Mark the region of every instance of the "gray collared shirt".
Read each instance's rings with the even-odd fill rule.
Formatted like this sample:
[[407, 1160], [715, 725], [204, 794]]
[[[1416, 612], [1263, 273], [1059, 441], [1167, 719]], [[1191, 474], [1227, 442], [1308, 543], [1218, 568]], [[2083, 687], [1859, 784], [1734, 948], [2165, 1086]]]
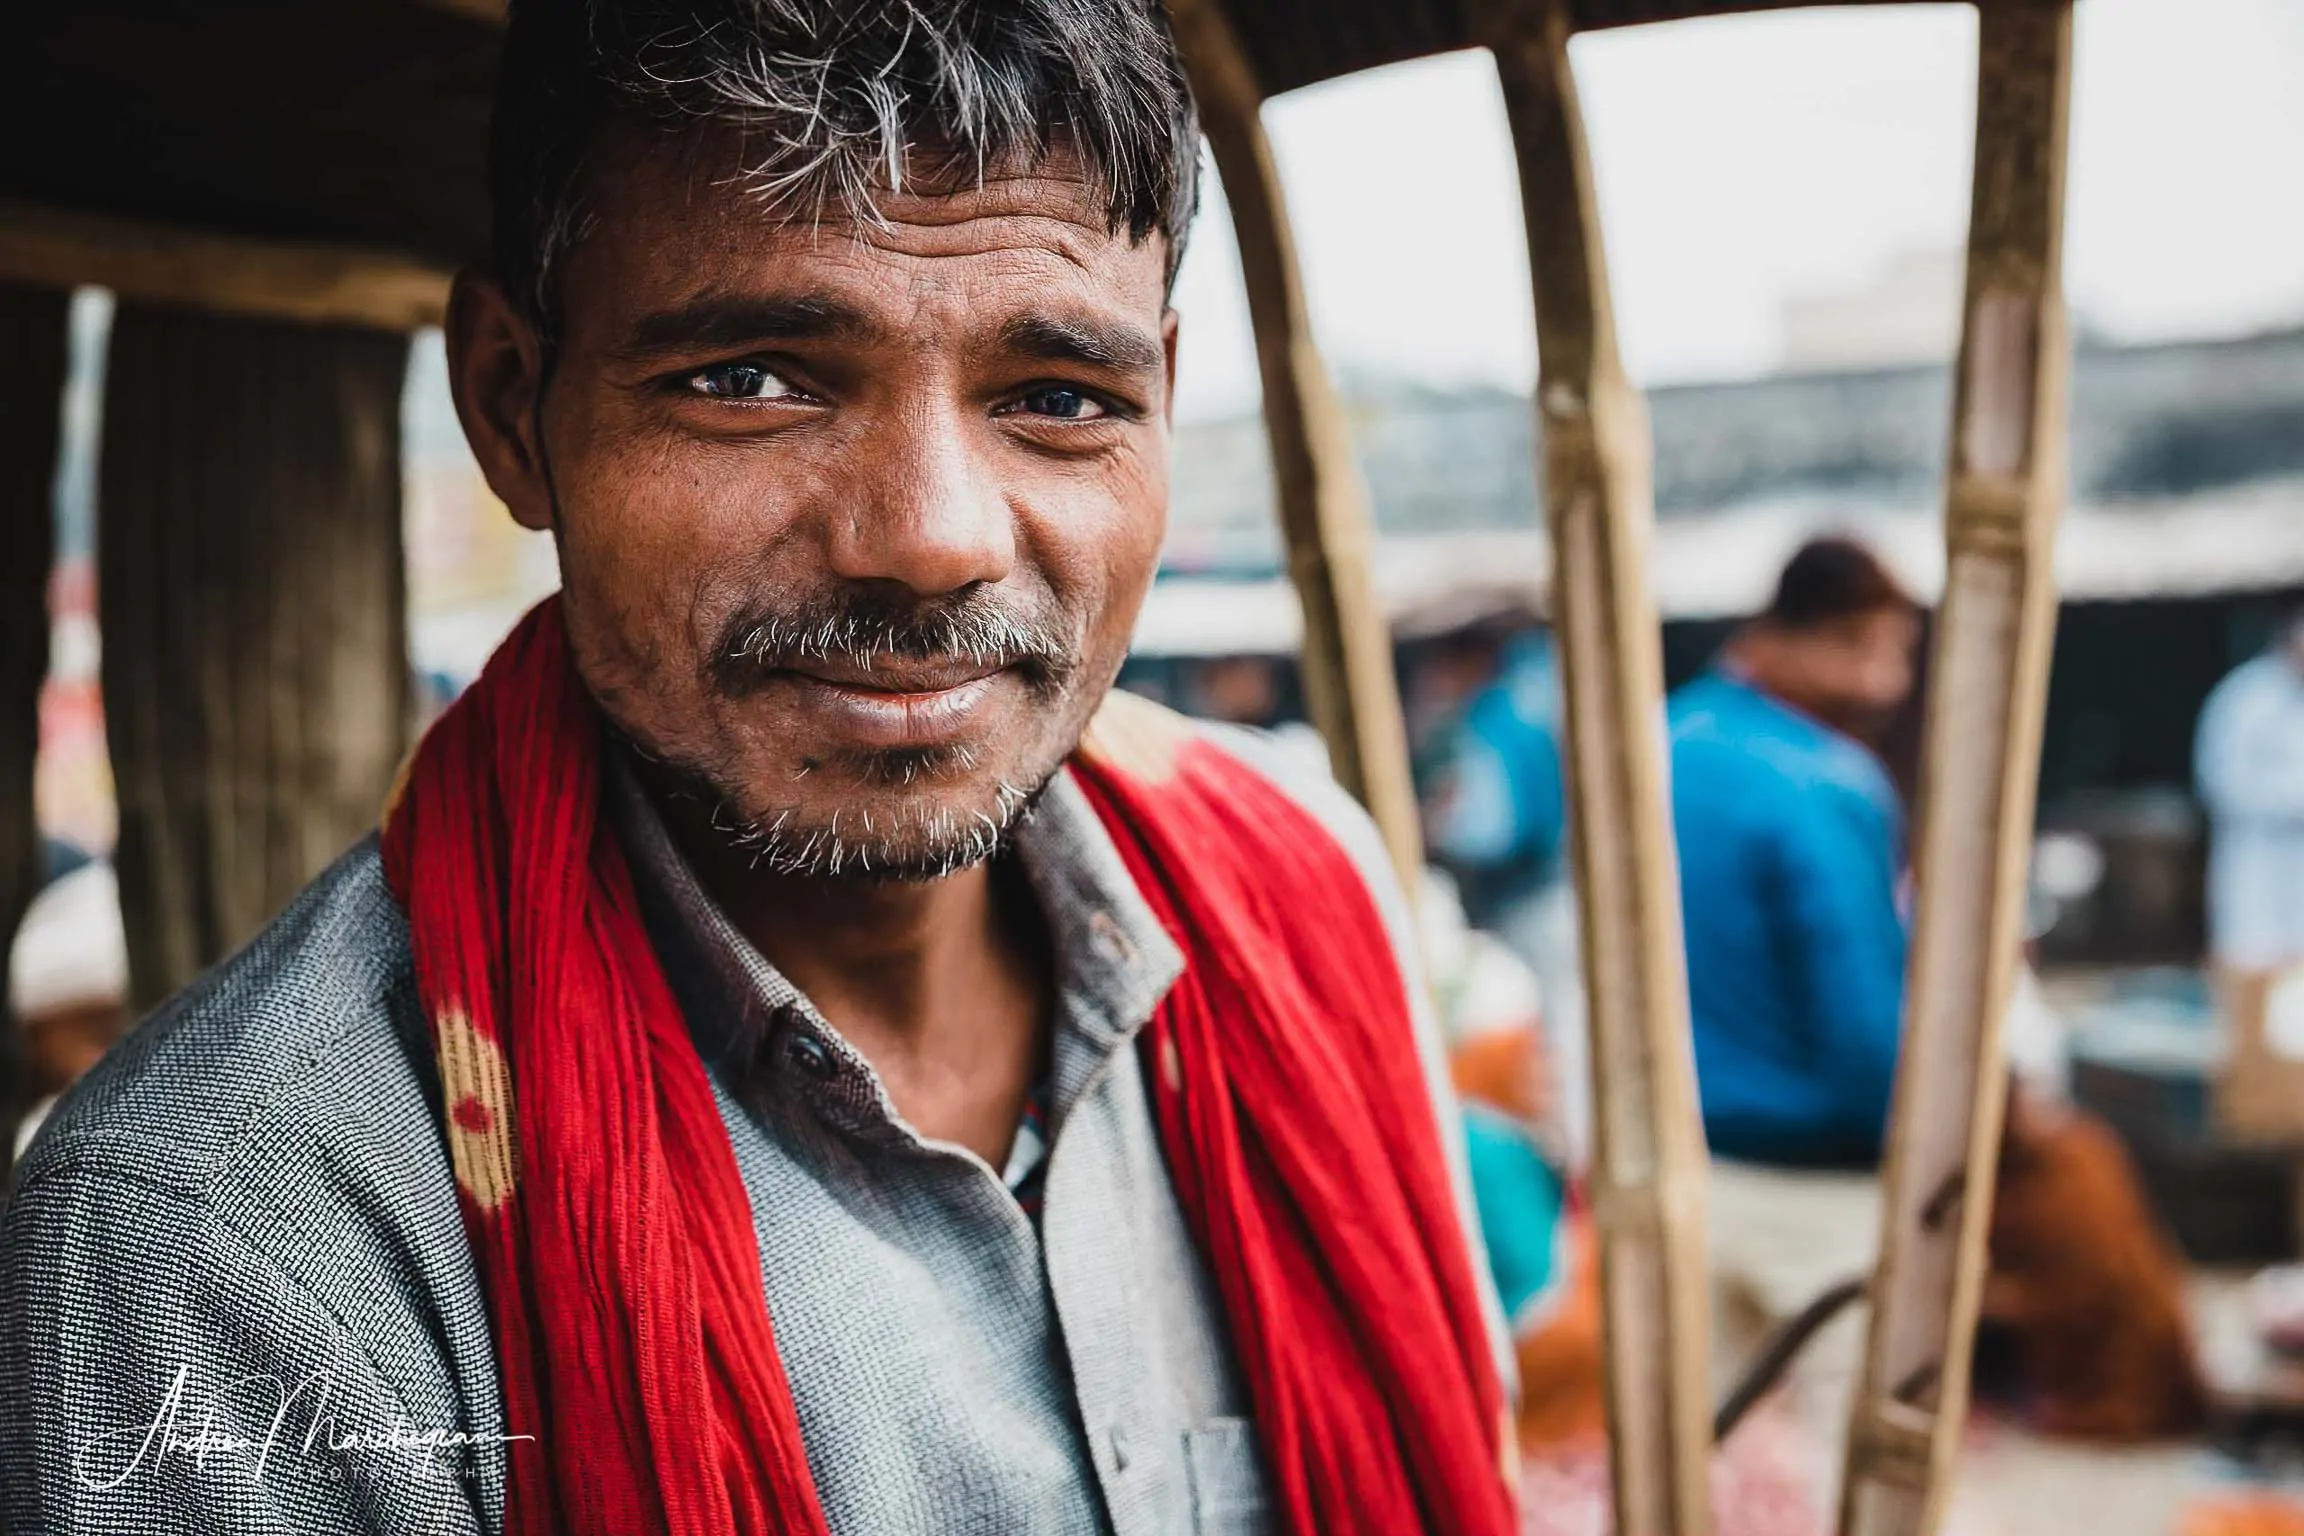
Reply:
[[[463, 1242], [401, 925], [369, 845], [348, 856], [254, 945], [154, 1018], [72, 1098], [27, 1161], [0, 1236], [0, 1522], [8, 1531], [484, 1531], [500, 1521], [506, 1447], [484, 1305]], [[735, 930], [698, 886], [628, 774], [616, 769], [609, 792], [651, 932], [713, 1076], [754, 1216], [772, 1319], [824, 1508], [837, 1536], [981, 1532], [1011, 1536], [1183, 1536], [1269, 1528], [1254, 1438], [1216, 1295], [1170, 1186], [1132, 1043], [1182, 965], [1076, 785], [1060, 775], [1015, 850], [1054, 935], [1058, 979], [1043, 1216], [1037, 1232], [994, 1169], [964, 1148], [920, 1137], [896, 1112], [871, 1065]], [[1369, 876], [1408, 964], [1408, 919], [1371, 829], [1332, 784], [1289, 771], [1268, 743], [1226, 735], [1331, 825]], [[1446, 1144], [1459, 1146], [1428, 1014], [1418, 1016]], [[471, 1444], [410, 1451], [429, 1434]], [[195, 1434], [208, 1409], [222, 1439]]]

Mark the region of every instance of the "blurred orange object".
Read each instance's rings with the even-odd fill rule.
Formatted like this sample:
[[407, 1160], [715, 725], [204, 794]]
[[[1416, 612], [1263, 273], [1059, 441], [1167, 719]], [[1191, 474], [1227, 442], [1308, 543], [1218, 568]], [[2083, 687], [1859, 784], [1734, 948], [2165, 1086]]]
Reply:
[[1545, 1316], [1521, 1329], [1514, 1343], [1522, 1396], [1517, 1420], [1522, 1452], [1534, 1456], [1552, 1448], [1599, 1442], [1605, 1435], [1605, 1369], [1596, 1237], [1586, 1216], [1570, 1217], [1569, 1244], [1571, 1271], [1557, 1303]]
[[[1562, 1446], [1588, 1446], [1600, 1443], [1605, 1434], [1604, 1365], [1596, 1237], [1586, 1216], [1570, 1215], [1563, 1255], [1568, 1271], [1540, 1316], [1517, 1319], [1515, 1348], [1522, 1393], [1518, 1419], [1519, 1438], [1524, 1452], [1531, 1455]], [[1454, 1086], [1463, 1098], [1497, 1109], [1533, 1129], [1540, 1123], [1548, 1101], [1545, 1041], [1537, 1027], [1503, 1029], [1473, 1037], [1454, 1048], [1450, 1063]]]
[[2195, 1506], [2182, 1517], [2176, 1536], [2304, 1536], [2304, 1504], [2288, 1497], [2260, 1492], [2222, 1497]]
[[1534, 1024], [1498, 1030], [1475, 1036], [1455, 1046], [1449, 1058], [1453, 1085], [1463, 1098], [1486, 1103], [1532, 1128], [1542, 1127], [1550, 1108], [1549, 1066], [1544, 1038]]

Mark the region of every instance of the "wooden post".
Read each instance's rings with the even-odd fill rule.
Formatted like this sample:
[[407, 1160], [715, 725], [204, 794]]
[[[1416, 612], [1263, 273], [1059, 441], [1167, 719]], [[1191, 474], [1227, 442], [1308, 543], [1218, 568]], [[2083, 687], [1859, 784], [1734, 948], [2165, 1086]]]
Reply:
[[1981, 9], [1977, 134], [1963, 339], [1958, 368], [1947, 509], [1948, 570], [1932, 668], [1916, 852], [1918, 905], [1909, 967], [1906, 1022], [1886, 1169], [1882, 1253], [1863, 1373], [1851, 1425], [1839, 1529], [1848, 1536], [1908, 1536], [1938, 1527], [1965, 1410], [2006, 1081], [1999, 1036], [2016, 962], [2055, 607], [2051, 565], [2054, 529], [2063, 495], [2068, 347], [2060, 287], [2062, 206], [2071, 43], [2071, 0], [1986, 0]]
[[1415, 893], [1422, 866], [1421, 836], [1387, 625], [1373, 591], [1370, 569], [1371, 518], [1339, 406], [1315, 345], [1278, 174], [1260, 119], [1261, 91], [1219, 0], [1171, 0], [1171, 16], [1233, 219], [1257, 341], [1266, 424], [1290, 569], [1305, 617], [1303, 667], [1310, 712], [1327, 744], [1337, 778], [1371, 811], [1409, 893]]
[[1616, 1529], [1631, 1536], [1695, 1536], [1709, 1530], [1709, 1318], [1704, 1227], [1705, 1150], [1696, 1098], [1664, 749], [1659, 621], [1645, 571], [1652, 518], [1645, 408], [1620, 366], [1589, 158], [1567, 48], [1570, 24], [1566, 0], [1502, 0], [1487, 17], [1518, 163], [1532, 265], [1540, 360], [1538, 395], [1547, 519], [1554, 549], [1554, 615], [1565, 686], [1569, 803], [1590, 1022], [1597, 1139], [1594, 1197], [1600, 1230]]
[[25, 1097], [15, 1025], [7, 1010], [9, 951], [15, 932], [44, 872], [34, 802], [39, 698], [48, 668], [50, 619], [45, 598], [54, 557], [54, 477], [58, 453], [62, 395], [68, 364], [69, 291], [0, 285], [0, 1187], [4, 1189]]
[[398, 423], [408, 339], [397, 332], [328, 328], [123, 303], [114, 322], [107, 372], [99, 537], [104, 696], [120, 812], [118, 864], [135, 1005], [153, 1005], [255, 933], [296, 890], [373, 823], [404, 745], [408, 716]]

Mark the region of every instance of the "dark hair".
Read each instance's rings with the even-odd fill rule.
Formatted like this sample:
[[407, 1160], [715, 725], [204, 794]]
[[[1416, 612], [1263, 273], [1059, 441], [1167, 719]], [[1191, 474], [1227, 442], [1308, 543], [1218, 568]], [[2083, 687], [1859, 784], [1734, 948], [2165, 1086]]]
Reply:
[[1812, 539], [1797, 550], [1784, 567], [1763, 621], [1780, 629], [1799, 632], [1837, 621], [1891, 609], [1916, 611], [1917, 604], [1868, 547], [1845, 535]]
[[581, 232], [586, 162], [612, 120], [675, 135], [721, 124], [746, 135], [746, 178], [770, 206], [839, 207], [852, 217], [870, 218], [873, 188], [904, 172], [908, 150], [973, 175], [1039, 159], [1060, 139], [1107, 201], [1110, 224], [1139, 241], [1156, 230], [1166, 236], [1171, 280], [1197, 203], [1199, 137], [1194, 105], [1161, 0], [513, 0], [499, 77], [490, 147], [498, 270], [514, 302], [541, 324], [551, 321], [556, 262]]

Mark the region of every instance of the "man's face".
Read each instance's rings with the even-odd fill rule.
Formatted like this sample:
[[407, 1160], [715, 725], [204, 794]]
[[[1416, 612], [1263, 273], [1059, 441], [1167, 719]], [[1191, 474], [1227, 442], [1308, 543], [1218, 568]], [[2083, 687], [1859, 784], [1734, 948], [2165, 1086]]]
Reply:
[[[611, 154], [590, 189], [597, 218], [563, 269], [559, 333], [536, 427], [521, 427], [517, 388], [502, 384], [491, 480], [525, 523], [557, 529], [569, 632], [583, 678], [613, 723], [643, 751], [716, 799], [715, 821], [772, 867], [792, 872], [931, 876], [979, 858], [1072, 748], [1121, 661], [1164, 534], [1174, 323], [1165, 306], [1165, 242], [1109, 230], [1102, 201], [1060, 162], [948, 194], [883, 197], [881, 225], [775, 217], [707, 155]], [[499, 347], [493, 376], [478, 321], [459, 317], [467, 422], [491, 416], [489, 378], [517, 372]]]
[[1802, 631], [1767, 634], [1753, 652], [1753, 677], [1763, 688], [1858, 739], [1871, 740], [1884, 730], [1909, 698], [1914, 683], [1914, 659], [1919, 637], [1919, 618], [1900, 606], [1822, 623]]

